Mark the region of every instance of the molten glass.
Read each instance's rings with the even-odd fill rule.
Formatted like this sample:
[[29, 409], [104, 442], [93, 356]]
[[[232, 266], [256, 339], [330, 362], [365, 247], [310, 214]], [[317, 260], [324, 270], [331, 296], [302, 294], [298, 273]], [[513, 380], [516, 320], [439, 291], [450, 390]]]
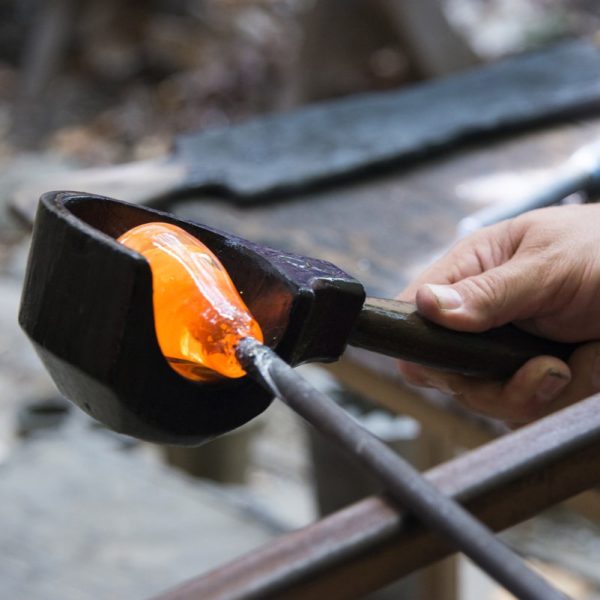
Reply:
[[161, 222], [153, 222], [136, 227], [119, 236], [118, 241], [143, 255], [150, 264], [153, 281], [153, 305], [157, 338], [161, 349], [172, 368], [185, 377], [198, 381], [210, 381], [216, 379], [218, 374], [232, 378], [242, 377], [245, 373], [235, 355], [235, 348], [240, 340], [249, 336], [263, 342], [263, 335], [259, 325], [252, 316], [223, 266], [213, 253], [201, 242], [179, 227]]

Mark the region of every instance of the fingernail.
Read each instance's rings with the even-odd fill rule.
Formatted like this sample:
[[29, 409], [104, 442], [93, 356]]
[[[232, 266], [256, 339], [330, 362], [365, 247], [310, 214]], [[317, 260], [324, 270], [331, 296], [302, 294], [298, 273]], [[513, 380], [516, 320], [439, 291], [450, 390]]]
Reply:
[[435, 297], [439, 308], [443, 310], [454, 310], [460, 308], [462, 305], [462, 297], [456, 290], [448, 286], [429, 284], [428, 287]]
[[557, 397], [569, 382], [570, 378], [561, 372], [554, 370], [548, 370], [542, 379], [536, 391], [536, 399], [541, 403], [545, 404], [550, 402]]

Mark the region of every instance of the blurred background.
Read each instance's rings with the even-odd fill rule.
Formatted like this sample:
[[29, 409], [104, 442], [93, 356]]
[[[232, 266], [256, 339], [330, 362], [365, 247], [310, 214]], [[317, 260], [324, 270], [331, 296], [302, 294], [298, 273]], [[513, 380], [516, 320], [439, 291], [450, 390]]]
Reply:
[[444, 74], [571, 36], [595, 32], [599, 19], [594, 1], [522, 0], [445, 0], [441, 2], [407, 3], [388, 0], [365, 1], [266, 0], [262, 1], [206, 0], [169, 2], [137, 0], [129, 3], [63, 0], [50, 2], [2, 0], [0, 28], [0, 90], [2, 138], [1, 154], [4, 159], [26, 150], [50, 153], [91, 165], [108, 164], [163, 154], [177, 133], [236, 123], [255, 115], [287, 109], [306, 102], [366, 91], [392, 88]]
[[[29, 225], [11, 209], [11, 191], [32, 176], [88, 167], [102, 167], [167, 155], [177, 134], [233, 125], [266, 113], [288, 111], [305, 104], [370, 91], [397, 89], [577, 36], [594, 36], [600, 29], [600, 8], [594, 0], [259, 0], [0, 0], [0, 515], [0, 597], [53, 600], [147, 597], [372, 492], [375, 488], [279, 404], [237, 432], [193, 452], [142, 444], [102, 429], [59, 396], [15, 322], [30, 236]], [[519, 527], [508, 538], [528, 551], [536, 565], [578, 599], [600, 598], [598, 526], [559, 510]], [[410, 457], [421, 429], [416, 421], [371, 407], [363, 398], [349, 397], [324, 373], [309, 367], [303, 373], [351, 408], [370, 428]], [[490, 599], [509, 597], [463, 559], [456, 590], [427, 596], [421, 583], [412, 580], [376, 597]], [[551, 556], [540, 551], [548, 538], [565, 542]]]

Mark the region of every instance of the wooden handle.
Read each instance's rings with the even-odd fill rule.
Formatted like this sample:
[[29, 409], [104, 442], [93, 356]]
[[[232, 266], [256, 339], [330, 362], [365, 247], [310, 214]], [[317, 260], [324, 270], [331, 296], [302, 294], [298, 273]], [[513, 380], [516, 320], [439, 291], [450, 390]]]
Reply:
[[413, 304], [388, 299], [367, 298], [349, 340], [351, 345], [438, 369], [489, 379], [504, 379], [509, 377], [529, 359], [539, 355], [552, 355], [566, 361], [577, 346], [573, 344], [558, 343], [528, 334], [510, 324], [481, 333], [458, 332], [435, 324], [418, 314]]

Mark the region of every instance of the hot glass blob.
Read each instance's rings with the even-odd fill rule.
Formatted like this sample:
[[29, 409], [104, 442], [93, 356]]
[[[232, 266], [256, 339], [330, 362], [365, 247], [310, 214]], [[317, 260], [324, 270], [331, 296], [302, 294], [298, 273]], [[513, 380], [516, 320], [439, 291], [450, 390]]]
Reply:
[[118, 241], [144, 256], [151, 266], [153, 285], [153, 304], [156, 332], [159, 346], [172, 368], [185, 377], [198, 381], [210, 381], [222, 376], [236, 378], [245, 374], [235, 355], [236, 344], [245, 337], [253, 337], [262, 343], [263, 335], [259, 325], [251, 314], [222, 264], [204, 244], [181, 228], [168, 223], [152, 222], [135, 227], [119, 237]]

